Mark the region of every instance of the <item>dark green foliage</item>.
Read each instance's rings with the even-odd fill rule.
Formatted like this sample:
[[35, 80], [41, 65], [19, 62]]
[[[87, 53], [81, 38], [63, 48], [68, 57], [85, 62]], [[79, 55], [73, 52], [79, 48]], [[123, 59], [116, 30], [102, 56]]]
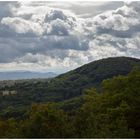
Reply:
[[[135, 69], [129, 73], [128, 76], [118, 76], [111, 79], [104, 80], [102, 83], [102, 93], [100, 94], [93, 88], [85, 89], [83, 96], [75, 98], [76, 99], [66, 101], [62, 103], [33, 104], [29, 110], [25, 113], [23, 118], [17, 119], [12, 118], [5, 120], [1, 118], [0, 125], [0, 138], [140, 138], [140, 86], [140, 69]], [[78, 105], [78, 109], [72, 110], [70, 105], [76, 103], [80, 102]], [[63, 108], [67, 111], [65, 111], [59, 108]], [[11, 111], [11, 108], [8, 109]]]
[[81, 106], [84, 102], [83, 96], [79, 96], [68, 100], [62, 101], [64, 102], [59, 102], [58, 104], [59, 108], [60, 108], [66, 111], [73, 111], [79, 108], [80, 106], [81, 108]]
[[87, 94], [85, 96], [86, 101], [79, 113], [76, 120], [77, 132], [80, 136], [80, 137], [89, 138], [134, 138], [132, 137], [140, 138], [140, 111], [139, 113], [140, 105], [140, 71], [133, 71], [127, 76], [119, 76], [109, 80], [105, 80], [103, 83], [103, 92], [102, 94], [98, 94], [95, 90], [91, 89], [86, 91]]
[[65, 114], [62, 110], [58, 110], [55, 104], [45, 104], [37, 105], [39, 104], [36, 104], [32, 105], [31, 109], [27, 115], [27, 119], [22, 122], [21, 125], [21, 129], [22, 137], [27, 138], [61, 138], [70, 137], [71, 128], [70, 127], [67, 116]]

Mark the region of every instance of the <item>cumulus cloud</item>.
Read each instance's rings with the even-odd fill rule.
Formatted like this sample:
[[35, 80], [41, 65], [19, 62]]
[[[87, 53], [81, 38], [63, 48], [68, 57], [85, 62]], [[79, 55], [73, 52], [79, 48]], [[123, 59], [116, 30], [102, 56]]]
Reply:
[[[115, 10], [109, 10], [93, 17], [85, 18], [76, 14], [72, 12], [72, 10], [61, 9], [56, 5], [57, 8], [52, 8], [52, 6], [49, 7], [46, 3], [42, 2], [38, 3], [26, 2], [27, 3], [21, 2], [22, 3], [8, 3], [9, 10], [7, 10], [10, 14], [2, 16], [0, 23], [0, 69], [6, 68], [9, 69], [24, 69], [25, 68], [32, 69], [30, 68], [51, 70], [62, 69], [71, 69], [88, 62], [98, 59], [113, 56], [131, 56], [139, 58], [140, 50], [140, 10], [140, 2], [124, 3], [124, 5], [120, 7]], [[86, 4], [89, 5], [89, 2]]]
[[91, 33], [92, 38], [90, 41], [89, 45], [91, 50], [93, 50], [92, 56], [98, 58], [113, 56], [123, 56], [121, 55], [137, 57], [139, 58], [140, 50], [139, 40], [140, 24], [140, 16], [139, 18], [140, 12], [140, 7], [138, 6], [140, 3], [138, 2], [134, 2], [130, 3], [124, 3], [124, 6], [115, 10], [106, 12], [96, 16], [88, 21], [87, 23], [89, 30], [88, 28], [89, 33], [92, 29], [95, 33]]
[[36, 23], [29, 21], [26, 20], [18, 17], [13, 18], [9, 17], [5, 17], [7, 18], [3, 18], [1, 21], [1, 25], [2, 24], [9, 26], [9, 28], [13, 29], [16, 33], [23, 34], [28, 33], [26, 34], [31, 33], [32, 33], [41, 35], [43, 31], [42, 30], [41, 25], [40, 25], [37, 23]]

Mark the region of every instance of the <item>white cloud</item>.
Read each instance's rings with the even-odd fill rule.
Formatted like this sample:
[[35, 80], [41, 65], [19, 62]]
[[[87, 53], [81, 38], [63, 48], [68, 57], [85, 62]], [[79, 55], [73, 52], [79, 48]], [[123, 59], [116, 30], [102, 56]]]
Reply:
[[25, 34], [26, 33], [35, 33], [37, 35], [41, 35], [43, 32], [42, 28], [40, 24], [25, 20], [21, 18], [17, 17], [13, 18], [9, 17], [5, 17], [7, 18], [3, 18], [1, 21], [1, 24], [7, 25], [8, 26], [15, 31], [15, 32], [20, 34], [21, 33]]
[[[91, 18], [84, 18], [77, 15], [70, 11], [65, 9], [55, 8], [50, 7], [43, 3], [36, 3], [29, 2], [25, 3], [21, 3], [15, 4], [11, 9], [11, 16], [7, 16], [2, 18], [0, 26], [0, 51], [3, 52], [0, 57], [0, 69], [6, 68], [9, 69], [40, 69], [44, 70], [67, 69], [71, 69], [88, 62], [98, 59], [113, 56], [131, 56], [140, 58], [139, 56], [140, 52], [140, 6], [140, 2], [128, 3], [121, 7], [114, 10], [110, 10]], [[92, 2], [87, 2], [86, 5], [92, 4]], [[84, 6], [84, 2], [79, 5]], [[7, 39], [5, 37], [8, 35]]]

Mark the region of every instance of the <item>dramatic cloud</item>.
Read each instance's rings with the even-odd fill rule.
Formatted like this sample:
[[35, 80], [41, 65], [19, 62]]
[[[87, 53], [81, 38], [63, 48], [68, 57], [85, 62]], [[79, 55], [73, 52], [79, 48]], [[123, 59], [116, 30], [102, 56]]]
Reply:
[[[100, 2], [95, 3], [93, 2], [72, 2], [70, 3], [66, 2], [62, 2], [63, 4], [51, 2], [6, 2], [4, 3], [0, 2], [0, 7], [5, 4], [6, 8], [1, 8], [0, 20], [0, 53], [1, 51], [0, 60], [0, 70], [9, 69], [9, 70], [18, 69], [26, 69], [30, 70], [32, 69], [36, 70], [61, 71], [69, 70], [91, 61], [102, 58], [114, 56], [130, 56], [139, 58], [140, 50], [140, 2], [124, 3], [123, 5], [119, 2], [112, 2], [108, 3]], [[89, 11], [84, 11], [85, 7], [90, 7], [95, 7], [99, 14], [94, 14]], [[75, 9], [79, 6], [80, 9], [84, 9], [81, 13]], [[68, 8], [69, 10], [65, 9]]]

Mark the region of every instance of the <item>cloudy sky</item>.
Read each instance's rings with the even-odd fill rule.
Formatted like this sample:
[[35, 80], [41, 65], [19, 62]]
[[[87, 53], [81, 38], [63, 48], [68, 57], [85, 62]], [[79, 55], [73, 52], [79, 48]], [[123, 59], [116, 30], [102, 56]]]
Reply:
[[55, 1], [51, 2], [50, 1], [40, 2], [35, 1], [33, 2], [2, 2], [1, 0], [0, 5], [0, 71], [22, 70], [43, 71], [47, 72], [52, 71], [57, 73], [61, 73], [75, 68], [91, 61], [99, 59], [108, 57], [123, 56], [128, 56], [133, 57], [140, 58], [140, 2], [108, 2], [94, 2], [96, 1], [90, 2], [86, 1], [68, 2]]

